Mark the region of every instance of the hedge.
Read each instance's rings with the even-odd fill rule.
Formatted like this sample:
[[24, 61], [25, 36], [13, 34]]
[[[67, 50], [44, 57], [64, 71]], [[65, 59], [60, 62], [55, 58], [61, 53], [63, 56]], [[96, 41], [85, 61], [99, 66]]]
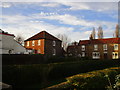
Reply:
[[[90, 90], [99, 89], [103, 90], [108, 88], [108, 85], [109, 87], [111, 82], [111, 85], [115, 84], [115, 76], [119, 74], [120, 74], [120, 67], [111, 67], [113, 68], [109, 68], [101, 70], [94, 71], [86, 73], [79, 74], [69, 77], [66, 78], [67, 81], [59, 84], [57, 85], [52, 86], [44, 89], [44, 90], [59, 89], [64, 89], [68, 90], [66, 89], [73, 90]], [[110, 79], [110, 83], [109, 84], [108, 78]], [[106, 76], [107, 74], [107, 78]], [[112, 87], [113, 89], [113, 86]]]
[[97, 60], [84, 60], [86, 61], [70, 62], [57, 63], [45, 64], [41, 64], [25, 65], [7, 65], [3, 66], [3, 72], [2, 70], [3, 78], [3, 82], [11, 85], [15, 88], [17, 87], [17, 88], [21, 87], [19, 88], [25, 88], [27, 85], [28, 87], [34, 84], [38, 84], [39, 83], [41, 85], [45, 85], [40, 88], [42, 88], [46, 86], [47, 82], [60, 79], [62, 78], [66, 78], [66, 77], [81, 73], [83, 73], [94, 70], [102, 69], [106, 68], [120, 65], [119, 61], [115, 61], [111, 60], [107, 61], [108, 60], [103, 61]]
[[45, 55], [39, 54], [3, 54], [2, 57], [2, 65], [25, 65], [36, 64], [40, 64], [45, 62], [46, 60], [46, 59]]

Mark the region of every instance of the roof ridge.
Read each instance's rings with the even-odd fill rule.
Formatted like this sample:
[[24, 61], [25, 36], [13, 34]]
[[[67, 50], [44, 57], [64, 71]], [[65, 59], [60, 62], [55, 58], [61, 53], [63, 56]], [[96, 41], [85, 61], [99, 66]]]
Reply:
[[53, 40], [51, 39], [56, 40], [62, 41], [60, 40], [56, 37], [49, 33], [44, 30], [45, 31], [42, 31], [29, 38], [26, 40], [25, 41], [35, 40], [42, 39], [48, 39]]

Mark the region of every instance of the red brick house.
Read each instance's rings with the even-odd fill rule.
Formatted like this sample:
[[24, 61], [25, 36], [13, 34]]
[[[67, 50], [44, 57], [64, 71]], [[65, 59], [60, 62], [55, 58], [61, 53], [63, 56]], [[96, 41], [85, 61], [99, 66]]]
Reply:
[[[71, 52], [75, 55], [78, 55], [82, 57], [86, 57], [92, 59], [120, 59], [120, 38], [119, 33], [120, 35], [120, 30], [119, 25], [116, 25], [116, 29], [114, 34], [114, 38], [103, 38], [103, 32], [102, 27], [99, 27], [98, 30], [98, 39], [95, 39], [95, 31], [94, 27], [93, 30], [91, 34], [90, 35], [89, 40], [80, 40], [77, 46], [73, 45], [75, 46], [70, 46], [68, 47], [68, 51], [67, 51], [69, 55], [69, 52]], [[73, 49], [74, 47], [74, 51]], [[77, 54], [74, 54], [75, 53]]]
[[79, 46], [81, 49], [81, 55], [92, 58], [93, 59], [119, 59], [120, 57], [120, 38], [108, 38], [106, 39], [99, 39], [87, 40], [83, 40], [79, 42]]
[[52, 35], [45, 31], [43, 31], [31, 37], [26, 40], [25, 41], [25, 47], [30, 49], [34, 49], [35, 50], [35, 54], [43, 54], [49, 56], [47, 57], [52, 56], [60, 56], [62, 53], [62, 49], [61, 45], [62, 41]]
[[[80, 53], [81, 57], [88, 57], [92, 59], [120, 59], [120, 38], [107, 38], [105, 39], [98, 39], [84, 40], [80, 40], [78, 45], [77, 47], [76, 45], [76, 49], [73, 50], [79, 50], [77, 52], [77, 55], [79, 55]], [[74, 48], [73, 47], [75, 48], [75, 46], [70, 46], [69, 47], [71, 47], [71, 49], [70, 48], [69, 48], [68, 52], [70, 52], [72, 51], [70, 50]]]

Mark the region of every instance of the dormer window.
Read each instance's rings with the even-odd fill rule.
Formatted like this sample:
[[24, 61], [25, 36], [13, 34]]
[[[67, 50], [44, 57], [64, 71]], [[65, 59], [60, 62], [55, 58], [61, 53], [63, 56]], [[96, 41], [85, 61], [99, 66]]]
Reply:
[[114, 44], [114, 50], [118, 50], [118, 44]]
[[53, 46], [56, 46], [56, 42], [54, 40], [53, 42]]
[[85, 45], [82, 45], [81, 48], [82, 51], [85, 51]]
[[94, 50], [98, 50], [98, 45], [94, 45]]
[[32, 46], [35, 46], [35, 41], [32, 41]]
[[107, 50], [107, 44], [104, 44], [103, 46], [103, 50]]
[[41, 40], [38, 40], [38, 46], [40, 46], [41, 42]]

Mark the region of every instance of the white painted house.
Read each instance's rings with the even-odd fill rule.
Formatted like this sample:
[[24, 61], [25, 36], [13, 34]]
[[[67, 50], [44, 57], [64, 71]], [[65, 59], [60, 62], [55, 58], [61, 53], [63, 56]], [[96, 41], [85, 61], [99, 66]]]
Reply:
[[26, 53], [26, 48], [17, 42], [14, 38], [15, 36], [12, 34], [7, 33], [3, 31], [0, 29], [0, 54], [22, 54]]

